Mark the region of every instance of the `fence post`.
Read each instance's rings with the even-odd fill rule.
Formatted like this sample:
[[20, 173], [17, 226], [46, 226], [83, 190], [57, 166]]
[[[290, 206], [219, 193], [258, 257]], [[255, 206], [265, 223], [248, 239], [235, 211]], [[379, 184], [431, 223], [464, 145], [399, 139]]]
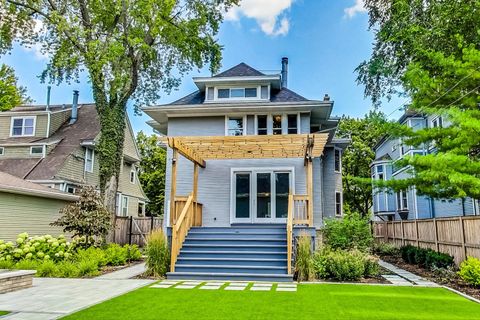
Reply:
[[384, 239], [387, 244], [388, 242], [388, 222], [386, 221], [384, 221]]
[[439, 248], [438, 235], [437, 222], [436, 218], [433, 219], [434, 225], [435, 237], [435, 241], [436, 251], [439, 252]]
[[462, 245], [463, 259], [461, 260], [466, 260], [467, 256], [466, 240], [465, 235], [464, 224], [464, 220], [462, 216], [460, 216], [460, 220], [461, 234]]
[[153, 230], [154, 224], [154, 217], [152, 214], [151, 219], [150, 230], [150, 234]]
[[401, 224], [402, 238], [401, 243], [402, 241], [402, 246], [405, 246], [405, 242], [404, 227], [403, 220], [401, 220]]
[[130, 219], [129, 232], [129, 245], [133, 244], [132, 243], [132, 231], [133, 225], [132, 227], [133, 223], [133, 216], [130, 216], [130, 217], [129, 221]]
[[416, 246], [419, 247], [419, 236], [418, 225], [418, 221], [419, 220], [415, 219], [415, 223], [416, 235]]

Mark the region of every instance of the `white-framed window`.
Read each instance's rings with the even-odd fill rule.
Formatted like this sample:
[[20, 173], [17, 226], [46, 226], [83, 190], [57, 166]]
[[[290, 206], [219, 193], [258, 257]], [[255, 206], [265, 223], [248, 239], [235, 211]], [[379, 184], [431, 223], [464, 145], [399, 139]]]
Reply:
[[33, 155], [43, 155], [44, 149], [44, 147], [42, 146], [31, 146], [30, 149], [30, 154]]
[[375, 165], [372, 171], [372, 178], [375, 180], [386, 180], [385, 177], [385, 166], [382, 164], [378, 164], [380, 165]]
[[258, 99], [258, 87], [246, 87], [244, 88], [218, 88], [217, 91], [217, 98], [220, 99]]
[[85, 171], [88, 172], [93, 172], [94, 162], [94, 150], [90, 148], [86, 148], [85, 151]]
[[136, 169], [133, 165], [130, 172], [130, 183], [134, 184], [136, 179]]
[[267, 135], [268, 133], [268, 115], [256, 115], [255, 119], [256, 127], [255, 133], [258, 135]]
[[343, 203], [342, 205], [343, 200], [342, 193], [338, 191], [336, 191], [335, 194], [335, 215], [337, 216], [341, 216], [343, 212]]
[[431, 127], [434, 128], [439, 128], [443, 127], [443, 120], [441, 116], [439, 116], [431, 120]]
[[4, 155], [5, 154], [4, 147], [0, 147], [0, 156]]
[[334, 151], [334, 171], [338, 173], [342, 172], [341, 171], [341, 150], [337, 148], [335, 148]]
[[128, 196], [126, 196], [122, 195], [121, 211], [121, 215], [124, 216], [128, 216], [128, 204], [129, 200]]
[[228, 136], [238, 136], [245, 135], [246, 133], [246, 116], [226, 116], [226, 133], [224, 133]]
[[73, 194], [77, 193], [76, 192], [76, 190], [75, 186], [71, 185], [67, 185], [66, 188], [66, 192]]
[[207, 87], [206, 90], [206, 100], [210, 101], [214, 100], [214, 94], [215, 92], [214, 87]]
[[145, 202], [141, 201], [139, 201], [138, 204], [138, 216], [143, 217], [141, 216], [145, 216]]
[[299, 118], [297, 114], [288, 114], [287, 117], [287, 133], [290, 134], [296, 134], [298, 133], [298, 129], [299, 123], [298, 123]]
[[281, 114], [273, 114], [271, 118], [272, 120], [272, 134], [275, 135], [281, 135], [282, 133], [282, 118], [283, 118]]
[[35, 131], [36, 117], [34, 116], [32, 117], [12, 117], [11, 122], [11, 130], [10, 134], [12, 137], [27, 136], [33, 136], [35, 135]]
[[396, 195], [397, 201], [397, 210], [404, 210], [408, 209], [408, 191], [406, 190], [400, 190], [402, 191], [398, 191]]

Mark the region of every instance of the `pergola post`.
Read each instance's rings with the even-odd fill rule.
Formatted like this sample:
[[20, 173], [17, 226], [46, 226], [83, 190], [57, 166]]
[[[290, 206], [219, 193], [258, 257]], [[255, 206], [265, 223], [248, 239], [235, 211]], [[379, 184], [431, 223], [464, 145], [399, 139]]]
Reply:
[[171, 182], [170, 191], [170, 221], [171, 227], [176, 221], [177, 216], [175, 218], [176, 212], [175, 204], [176, 190], [176, 183], [177, 167], [178, 153], [176, 148], [171, 148], [173, 149], [172, 162]]
[[307, 186], [308, 206], [308, 212], [309, 226], [313, 226], [313, 163], [311, 158], [310, 157], [307, 161]]
[[[198, 208], [197, 204], [198, 200], [197, 198], [198, 192], [198, 169], [199, 165], [195, 162], [194, 165], [193, 184], [193, 188], [192, 192], [193, 198], [193, 207], [195, 211], [195, 216], [194, 214], [195, 220], [197, 217], [197, 212]], [[194, 221], [194, 224], [196, 225], [200, 222], [198, 221]]]

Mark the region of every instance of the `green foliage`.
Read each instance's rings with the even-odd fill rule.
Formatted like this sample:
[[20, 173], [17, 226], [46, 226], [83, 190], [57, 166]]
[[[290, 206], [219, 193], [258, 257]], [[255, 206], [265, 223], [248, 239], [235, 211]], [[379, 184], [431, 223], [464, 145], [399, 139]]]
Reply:
[[67, 278], [74, 278], [79, 276], [79, 269], [76, 262], [68, 261], [63, 261], [57, 264], [57, 271], [56, 277]]
[[80, 195], [80, 199], [76, 202], [65, 206], [60, 212], [62, 215], [59, 219], [50, 225], [64, 227], [63, 232], [72, 232], [74, 236], [82, 236], [86, 237], [88, 246], [96, 241], [101, 241], [103, 242], [110, 228], [110, 214], [103, 204], [102, 199], [94, 187], [87, 186], [82, 189]]
[[352, 250], [333, 250], [330, 248], [326, 247], [315, 253], [313, 262], [316, 275], [320, 278], [327, 279], [331, 279], [341, 281], [357, 281], [364, 277], [371, 277], [377, 275], [379, 271], [379, 268], [377, 259], [356, 249]]
[[49, 235], [29, 237], [27, 233], [22, 233], [18, 235], [15, 243], [11, 242], [5, 242], [0, 239], [0, 261], [6, 260], [16, 262], [26, 259], [31, 260], [49, 260], [60, 261], [69, 258], [74, 250], [77, 242], [67, 242], [65, 236], [61, 235], [56, 238]]
[[78, 275], [82, 277], [97, 276], [100, 272], [98, 271], [99, 267], [96, 261], [90, 260], [81, 260], [77, 262], [78, 271]]
[[166, 150], [160, 146], [158, 136], [154, 134], [148, 136], [141, 131], [137, 135], [137, 144], [141, 156], [139, 180], [140, 180], [142, 187], [149, 200], [146, 206], [146, 211], [148, 215], [154, 216], [158, 216], [163, 214], [165, 183], [166, 157]]
[[373, 248], [373, 252], [379, 255], [383, 255], [392, 256], [399, 255], [400, 251], [397, 247], [392, 244], [384, 242], [374, 242]]
[[312, 246], [311, 237], [303, 233], [298, 239], [297, 248], [295, 258], [295, 271], [296, 277], [298, 281], [308, 281], [314, 277], [314, 268], [312, 256]]
[[478, 132], [480, 125], [480, 111], [478, 107], [480, 91], [478, 84], [480, 77], [480, 53], [479, 46], [480, 4], [479, 0], [449, 1], [394, 0], [387, 3], [383, 0], [369, 0], [364, 3], [370, 14], [370, 25], [377, 29], [374, 51], [370, 60], [359, 67], [359, 81], [366, 85], [366, 94], [372, 96], [378, 102], [382, 96], [391, 94], [397, 88], [402, 88], [411, 99], [410, 110], [427, 115], [439, 115], [443, 117], [444, 127], [423, 129], [392, 126], [390, 133], [392, 137], [403, 138], [405, 145], [423, 148], [433, 147], [434, 154], [410, 156], [405, 157], [396, 164], [401, 167], [409, 166], [408, 174], [409, 178], [401, 180], [390, 180], [383, 185], [396, 191], [415, 185], [418, 194], [427, 195], [434, 198], [463, 199], [470, 197], [476, 199], [480, 198], [480, 136]]
[[40, 277], [54, 277], [58, 274], [58, 270], [57, 266], [54, 261], [50, 260], [45, 260], [41, 262], [40, 262], [37, 267], [37, 273], [36, 275]]
[[147, 239], [147, 243], [145, 251], [146, 255], [146, 264], [147, 274], [155, 277], [161, 277], [165, 276], [170, 267], [170, 253], [168, 244], [167, 239], [165, 235], [161, 229], [158, 229], [151, 232]]
[[17, 85], [17, 79], [15, 75], [14, 69], [4, 64], [0, 65], [0, 66], [0, 112], [9, 110], [23, 103], [29, 102], [30, 100], [26, 95], [26, 89]]
[[422, 267], [430, 269], [441, 268], [447, 268], [452, 266], [454, 262], [454, 258], [447, 254], [435, 251], [431, 249], [420, 248], [411, 245], [407, 245], [400, 248], [401, 255], [403, 260], [408, 263], [412, 264], [416, 264]]
[[325, 221], [325, 227], [323, 228], [324, 244], [334, 249], [342, 249], [346, 250], [355, 248], [362, 251], [368, 251], [373, 242], [369, 221], [367, 217], [363, 218], [358, 213], [351, 213], [346, 215], [341, 219], [329, 219]]
[[472, 257], [468, 257], [466, 260], [461, 263], [460, 268], [458, 275], [466, 282], [472, 285], [476, 286], [480, 286], [480, 260], [476, 258]]
[[153, 0], [135, 1], [131, 0], [119, 1], [77, 1], [55, 0], [46, 2], [2, 0], [2, 9], [0, 13], [0, 54], [10, 51], [15, 40], [24, 45], [41, 45], [43, 52], [50, 58], [41, 79], [56, 82], [76, 80], [81, 70], [87, 70], [101, 124], [101, 135], [96, 150], [99, 154], [100, 172], [100, 188], [108, 205], [109, 210], [113, 211], [114, 196], [117, 187], [123, 148], [127, 102], [133, 100], [136, 106], [154, 104], [162, 92], [168, 92], [179, 86], [181, 77], [193, 69], [201, 69], [207, 63], [213, 73], [219, 68], [222, 48], [216, 38], [224, 13], [238, 0], [198, 1], [161, 1]]
[[370, 165], [375, 159], [374, 147], [386, 133], [386, 118], [385, 114], [375, 111], [371, 111], [362, 118], [351, 118], [344, 115], [340, 122], [336, 136], [342, 138], [350, 138], [351, 142], [347, 148], [342, 152], [342, 168], [344, 204], [352, 210], [360, 213], [364, 216], [368, 216], [373, 203], [372, 192], [371, 170]]
[[142, 259], [142, 253], [137, 245], [129, 245], [128, 244], [124, 245], [124, 247], [127, 251], [127, 261], [137, 261]]

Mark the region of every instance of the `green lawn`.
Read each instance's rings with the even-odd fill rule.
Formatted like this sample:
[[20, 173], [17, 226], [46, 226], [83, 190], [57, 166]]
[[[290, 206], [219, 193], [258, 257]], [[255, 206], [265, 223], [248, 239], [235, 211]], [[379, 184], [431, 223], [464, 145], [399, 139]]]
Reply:
[[442, 288], [400, 287], [356, 285], [312, 285], [298, 285], [298, 292], [267, 292], [182, 289], [165, 289], [143, 288], [105, 302], [62, 319], [129, 319], [243, 319], [393, 319], [480, 319], [480, 305]]
[[0, 316], [2, 316], [8, 314], [9, 312], [4, 311], [0, 311]]

